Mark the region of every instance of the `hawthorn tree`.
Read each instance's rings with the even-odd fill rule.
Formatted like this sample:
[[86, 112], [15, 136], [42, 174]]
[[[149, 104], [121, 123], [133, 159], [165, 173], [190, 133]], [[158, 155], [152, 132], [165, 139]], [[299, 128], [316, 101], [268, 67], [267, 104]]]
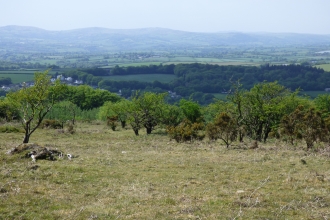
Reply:
[[[156, 94], [157, 93], [145, 92], [147, 93], [139, 94], [137, 93], [132, 99], [133, 105], [136, 112], [133, 114], [142, 116], [141, 117], [142, 123], [143, 125], [146, 129], [147, 134], [151, 134], [151, 133], [155, 126], [156, 126], [161, 123], [163, 115], [163, 111], [165, 106], [165, 99], [166, 93]], [[132, 111], [131, 114], [132, 116]]]
[[23, 143], [28, 143], [32, 134], [38, 127], [41, 123], [44, 118], [47, 114], [52, 108], [56, 102], [60, 100], [61, 96], [65, 90], [67, 86], [61, 84], [57, 80], [53, 86], [47, 71], [43, 72], [36, 72], [34, 75], [34, 85], [30, 87], [26, 86], [19, 90], [18, 91], [7, 94], [8, 99], [12, 102], [18, 107], [20, 114], [20, 119], [25, 132]]

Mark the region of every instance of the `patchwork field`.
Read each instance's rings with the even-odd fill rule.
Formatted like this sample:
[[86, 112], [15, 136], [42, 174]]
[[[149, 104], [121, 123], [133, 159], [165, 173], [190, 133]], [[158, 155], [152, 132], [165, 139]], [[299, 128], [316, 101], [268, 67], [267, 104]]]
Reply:
[[41, 160], [32, 163], [31, 158], [23, 158], [19, 155], [7, 155], [6, 152], [20, 143], [23, 135], [19, 133], [0, 133], [0, 219], [330, 219], [330, 150], [327, 148], [313, 152], [308, 152], [303, 149], [304, 143], [292, 146], [274, 140], [267, 144], [259, 143], [259, 149], [249, 149], [252, 143], [247, 138], [245, 143], [236, 143], [227, 149], [221, 142], [198, 141], [189, 143], [179, 144], [167, 137], [161, 129], [148, 136], [142, 132], [140, 136], [135, 136], [132, 130], [111, 131], [102, 123], [77, 123], [74, 135], [58, 130], [38, 130], [31, 136], [31, 142], [78, 156], [70, 160], [65, 157], [55, 161]]

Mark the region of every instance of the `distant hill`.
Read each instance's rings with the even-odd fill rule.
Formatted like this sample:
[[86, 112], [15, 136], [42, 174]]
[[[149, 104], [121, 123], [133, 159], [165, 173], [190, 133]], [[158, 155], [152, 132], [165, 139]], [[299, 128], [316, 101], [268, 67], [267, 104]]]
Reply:
[[39, 50], [44, 51], [58, 49], [83, 48], [89, 51], [116, 51], [151, 50], [175, 48], [204, 47], [230, 45], [262, 45], [266, 46], [287, 45], [330, 44], [330, 35], [294, 34], [296, 33], [242, 33], [238, 32], [222, 33], [205, 33], [189, 32], [160, 28], [127, 29], [88, 28], [60, 31], [50, 31], [34, 27], [20, 26], [5, 26], [0, 28], [0, 45], [3, 49], [24, 50]]

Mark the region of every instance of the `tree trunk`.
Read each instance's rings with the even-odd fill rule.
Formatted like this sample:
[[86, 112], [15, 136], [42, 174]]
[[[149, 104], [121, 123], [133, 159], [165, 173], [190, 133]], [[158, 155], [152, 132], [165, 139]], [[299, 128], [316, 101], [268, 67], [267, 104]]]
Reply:
[[140, 135], [139, 134], [139, 130], [137, 129], [133, 129], [136, 136]]
[[151, 134], [152, 130], [152, 128], [150, 127], [148, 127], [146, 128], [147, 134]]
[[25, 132], [24, 139], [23, 138], [23, 143], [28, 143], [29, 141], [30, 135], [32, 134], [29, 133], [30, 127], [30, 122], [28, 121], [29, 122], [25, 122], [24, 128]]
[[23, 143], [28, 143], [29, 141], [30, 135], [27, 133], [26, 132], [24, 138]]
[[121, 127], [124, 128], [125, 128], [126, 124], [126, 121], [121, 121]]
[[268, 127], [265, 132], [264, 136], [263, 140], [264, 138], [264, 142], [265, 144], [267, 139], [269, 135], [269, 134], [271, 131], [270, 127], [269, 129]]
[[239, 131], [239, 142], [241, 142], [242, 144], [243, 140], [244, 135], [242, 131]]
[[256, 140], [260, 142], [262, 141], [262, 130], [263, 126], [264, 125], [260, 124], [258, 129], [256, 133]]

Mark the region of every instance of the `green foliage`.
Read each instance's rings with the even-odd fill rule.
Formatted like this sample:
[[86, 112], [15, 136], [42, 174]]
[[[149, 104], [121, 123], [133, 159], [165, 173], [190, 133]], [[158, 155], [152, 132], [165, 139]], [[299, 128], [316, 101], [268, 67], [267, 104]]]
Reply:
[[56, 102], [58, 102], [62, 94], [65, 90], [65, 86], [61, 85], [57, 80], [54, 85], [51, 84], [50, 77], [48, 74], [48, 70], [44, 72], [36, 72], [34, 79], [34, 86], [30, 87], [25, 86], [20, 90], [8, 94], [7, 96], [10, 101], [19, 108], [21, 121], [25, 132], [23, 143], [28, 143], [31, 135], [38, 127], [41, 123], [44, 118], [48, 113]]
[[176, 126], [180, 124], [184, 118], [184, 116], [181, 108], [175, 105], [173, 105], [167, 104], [163, 106], [163, 110], [161, 121], [162, 125], [169, 126]]
[[106, 102], [109, 101], [113, 102], [117, 102], [121, 100], [121, 98], [117, 95], [108, 91], [99, 89], [93, 89], [92, 87], [85, 85], [81, 85], [83, 86], [72, 86], [68, 87], [68, 91], [66, 95], [66, 100], [70, 101], [75, 104], [83, 110], [87, 110], [100, 107]]
[[2, 125], [4, 126], [0, 126], [0, 132], [3, 133], [24, 133], [24, 130], [18, 128], [14, 126], [6, 125]]
[[63, 124], [69, 120], [74, 124], [75, 124], [76, 118], [78, 113], [81, 112], [80, 108], [76, 105], [73, 103], [69, 101], [62, 101], [60, 102], [55, 104], [46, 117], [46, 118], [53, 119], [60, 121], [62, 125]]
[[6, 121], [10, 121], [14, 119], [19, 119], [19, 113], [20, 115], [18, 108], [15, 104], [15, 103], [9, 101], [8, 98], [4, 98], [6, 99], [0, 99], [0, 118], [2, 118], [6, 120]]
[[194, 122], [194, 123], [187, 119], [184, 119], [179, 125], [175, 126], [168, 126], [167, 128], [167, 132], [169, 136], [173, 139], [174, 139], [179, 143], [189, 141], [198, 140], [202, 140], [205, 136], [206, 135], [202, 132], [204, 128], [204, 124], [200, 122]]
[[[241, 91], [238, 86], [233, 95], [228, 98], [233, 101], [236, 106], [236, 111], [235, 118], [238, 123], [239, 127], [244, 126], [247, 134], [252, 138], [258, 141], [266, 141], [269, 135], [273, 128], [277, 127], [281, 119], [285, 113], [284, 109], [286, 105], [285, 101], [287, 97], [291, 94], [289, 90], [275, 82], [270, 83], [262, 82], [264, 83], [257, 84], [249, 91]], [[239, 138], [242, 140], [242, 137]]]
[[150, 134], [154, 128], [156, 126], [160, 124], [162, 120], [163, 116], [163, 111], [165, 104], [165, 99], [166, 93], [158, 94], [148, 92], [140, 94], [136, 93], [134, 97], [133, 95], [132, 102], [133, 102], [135, 107], [135, 111], [141, 112], [138, 114], [141, 115], [142, 124], [146, 129], [147, 134]]
[[187, 119], [193, 123], [198, 122], [196, 121], [202, 120], [202, 115], [201, 108], [199, 104], [193, 101], [189, 100], [181, 99], [179, 105], [184, 115]]
[[122, 128], [125, 128], [128, 115], [128, 111], [127, 111], [129, 103], [129, 101], [125, 99], [123, 99], [120, 101], [115, 103], [111, 102], [106, 102], [102, 107], [101, 106], [98, 114], [98, 118], [101, 120], [105, 120], [108, 118], [106, 117], [116, 116], [121, 123]]
[[330, 94], [321, 94], [323, 95], [318, 95], [314, 100], [315, 105], [317, 110], [321, 111], [324, 118], [328, 117], [330, 114]]
[[214, 123], [209, 123], [206, 128], [206, 134], [208, 135], [209, 139], [214, 140], [220, 139], [224, 141], [227, 147], [228, 148], [231, 143], [232, 142], [236, 140], [238, 132], [238, 128], [236, 120], [230, 116], [230, 115], [225, 112], [222, 112], [215, 118]]
[[300, 88], [306, 91], [313, 90], [323, 90], [327, 87], [326, 83], [330, 78], [330, 74], [321, 69], [318, 69], [310, 66], [298, 65], [290, 65], [286, 66], [280, 65], [264, 65], [260, 67], [252, 66], [222, 66], [207, 64], [202, 64], [195, 63], [191, 64], [179, 64], [175, 66], [174, 73], [180, 80], [176, 81], [180, 84], [175, 87], [189, 85], [190, 88], [197, 92], [210, 93], [218, 93], [222, 91], [228, 91], [231, 86], [230, 78], [235, 81], [241, 79], [245, 89], [250, 89], [256, 84], [265, 81], [273, 82], [278, 80], [280, 84], [294, 90]]
[[143, 127], [143, 117], [142, 119], [143, 114], [136, 102], [129, 102], [127, 106], [128, 120], [136, 136], [140, 135], [139, 134], [139, 130]]
[[206, 123], [213, 122], [217, 115], [222, 112], [226, 112], [231, 114], [232, 115], [236, 113], [235, 110], [235, 106], [233, 102], [228, 102], [221, 100], [217, 100], [217, 101], [208, 105], [204, 107], [202, 107], [202, 113]]

